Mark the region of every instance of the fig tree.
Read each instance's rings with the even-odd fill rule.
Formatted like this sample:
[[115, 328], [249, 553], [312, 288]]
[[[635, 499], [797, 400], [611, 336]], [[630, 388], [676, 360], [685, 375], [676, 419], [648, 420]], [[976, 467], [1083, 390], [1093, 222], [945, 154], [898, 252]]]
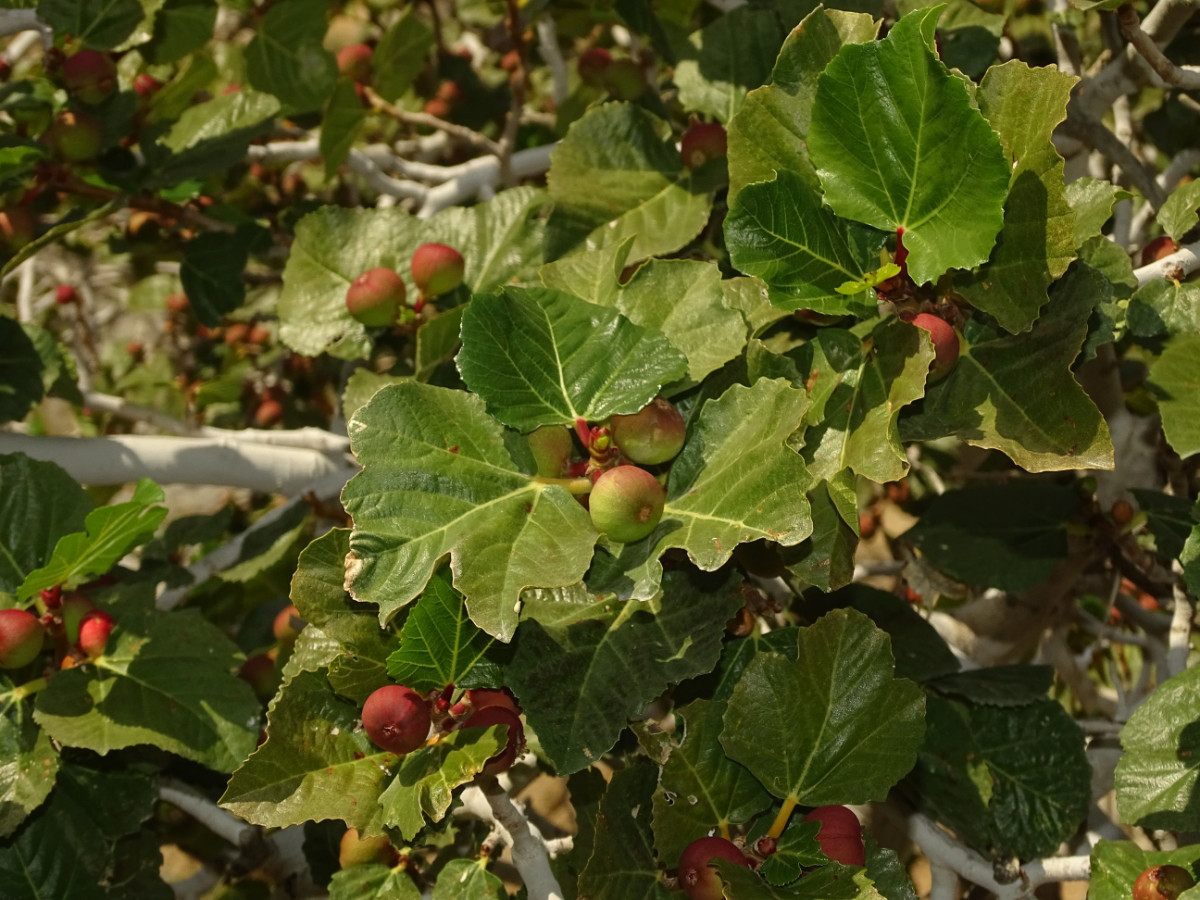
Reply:
[[2, 609], [0, 613], [0, 668], [13, 669], [22, 667], [33, 661], [41, 650], [44, 637], [44, 628], [36, 616], [29, 611], [18, 609]]
[[351, 283], [346, 296], [346, 308], [352, 316], [366, 327], [386, 327], [395, 323], [400, 307], [404, 304], [406, 291], [403, 280], [394, 270], [384, 267], [369, 269], [360, 275]]
[[618, 543], [630, 543], [641, 539], [650, 534], [661, 519], [665, 503], [665, 491], [654, 476], [645, 470], [633, 465], [621, 465], [602, 473], [596, 481], [589, 497], [589, 509], [593, 525], [602, 533]]
[[660, 396], [638, 412], [630, 415], [615, 415], [610, 418], [609, 427], [619, 449], [632, 462], [644, 465], [651, 465], [667, 462], [678, 454], [684, 444], [686, 425], [683, 418], [674, 405]]
[[488, 759], [481, 771], [485, 774], [498, 774], [510, 768], [519, 755], [525, 743], [523, 726], [517, 713], [507, 707], [499, 705], [489, 705], [481, 708], [472, 714], [463, 722], [461, 727], [486, 727], [496, 725], [504, 725], [508, 727], [506, 745], [500, 752]]
[[724, 127], [716, 123], [697, 122], [690, 126], [683, 136], [681, 142], [681, 155], [684, 166], [690, 169], [695, 169], [711, 159], [727, 155], [727, 137]]
[[62, 79], [64, 87], [78, 101], [87, 105], [98, 105], [110, 97], [117, 89], [117, 67], [108, 55], [92, 50], [84, 49], [69, 57], [62, 64]]
[[439, 243], [427, 243], [420, 246], [414, 251], [411, 261], [411, 271], [413, 280], [424, 298], [428, 299], [450, 292], [463, 282], [465, 264], [462, 255], [453, 247]]
[[373, 692], [365, 702], [362, 712], [362, 722], [368, 737], [383, 750], [402, 755], [412, 751], [423, 745], [428, 735], [431, 723], [430, 708], [425, 698], [410, 688], [400, 685], [386, 685]]
[[1145, 868], [1135, 881], [1132, 892], [1133, 900], [1175, 900], [1181, 893], [1195, 886], [1195, 881], [1190, 872], [1180, 866], [1170, 865], [1158, 865]]
[[945, 320], [930, 313], [919, 313], [912, 320], [912, 324], [928, 332], [932, 340], [936, 356], [930, 367], [928, 381], [934, 383], [945, 378], [955, 367], [960, 351], [960, 338], [957, 331]]
[[691, 900], [723, 900], [723, 882], [714, 866], [709, 865], [711, 859], [720, 858], [748, 867], [752, 864], [738, 847], [728, 840], [718, 836], [710, 836], [693, 841], [682, 852], [678, 866], [678, 876], [680, 884]]
[[856, 815], [847, 806], [831, 805], [814, 809], [804, 817], [803, 821], [816, 821], [820, 823], [817, 839], [824, 854], [830, 859], [845, 865], [863, 865], [865, 861], [865, 851], [860, 824]]

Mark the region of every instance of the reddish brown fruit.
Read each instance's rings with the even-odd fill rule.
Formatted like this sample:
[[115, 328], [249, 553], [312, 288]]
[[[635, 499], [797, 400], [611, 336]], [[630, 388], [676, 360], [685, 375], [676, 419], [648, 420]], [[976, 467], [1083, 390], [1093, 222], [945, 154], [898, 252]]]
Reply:
[[633, 462], [644, 465], [653, 465], [666, 462], [674, 458], [682, 448], [686, 434], [686, 422], [673, 404], [659, 396], [637, 413], [629, 415], [615, 415], [610, 418], [609, 426], [614, 440], [622, 453]]
[[435, 94], [435, 98], [451, 105], [456, 104], [462, 100], [464, 95], [463, 91], [457, 82], [452, 80], [442, 81]]
[[0, 211], [0, 239], [5, 250], [10, 253], [14, 253], [29, 243], [36, 237], [37, 223], [32, 213], [26, 207], [8, 207]]
[[183, 313], [189, 308], [189, 301], [185, 294], [178, 293], [168, 296], [166, 303], [166, 308], [173, 313]]
[[1119, 526], [1125, 526], [1132, 520], [1135, 514], [1135, 510], [1130, 502], [1123, 499], [1119, 499], [1113, 503], [1110, 512], [1112, 520]]
[[957, 362], [961, 347], [959, 335], [955, 329], [943, 319], [929, 313], [920, 313], [913, 318], [912, 324], [928, 332], [932, 340], [936, 356], [930, 367], [928, 381], [934, 383], [943, 379], [952, 371]]
[[717, 857], [750, 868], [751, 862], [736, 845], [722, 837], [712, 836], [695, 840], [686, 847], [680, 857], [678, 868], [678, 876], [680, 884], [691, 900], [723, 900], [723, 882], [715, 867], [709, 861]]
[[414, 282], [425, 298], [436, 297], [449, 292], [461, 285], [464, 277], [465, 263], [461, 253], [453, 247], [439, 243], [427, 243], [418, 247], [411, 257], [411, 273]]
[[524, 746], [524, 733], [521, 721], [517, 713], [503, 706], [491, 705], [477, 710], [463, 722], [462, 727], [486, 727], [496, 725], [506, 725], [508, 729], [506, 746], [487, 761], [481, 771], [485, 774], [499, 774], [512, 766]]
[[437, 98], [433, 98], [425, 103], [423, 109], [425, 114], [444, 120], [450, 116], [451, 112], [450, 105], [444, 100]]
[[245, 341], [250, 331], [250, 326], [246, 323], [237, 322], [230, 325], [226, 330], [224, 336], [224, 341], [227, 345], [231, 346], [242, 343]]
[[295, 605], [289, 605], [279, 612], [273, 621], [273, 636], [282, 644], [293, 645], [307, 623], [300, 615]]
[[1176, 252], [1178, 248], [1177, 244], [1171, 237], [1163, 235], [1150, 241], [1143, 249], [1141, 255], [1141, 262], [1143, 266]]
[[88, 105], [98, 105], [114, 94], [118, 86], [116, 65], [107, 55], [93, 50], [84, 49], [63, 61], [61, 75], [64, 87], [79, 101]]
[[383, 750], [402, 755], [416, 749], [424, 744], [429, 731], [431, 722], [429, 705], [421, 695], [406, 687], [399, 685], [387, 685], [372, 693], [364, 705], [362, 713], [363, 726], [369, 738]]
[[727, 138], [725, 129], [720, 124], [698, 122], [688, 128], [681, 139], [681, 155], [684, 166], [690, 169], [695, 169], [711, 159], [727, 156]]
[[365, 44], [358, 43], [345, 46], [337, 53], [337, 65], [339, 73], [358, 82], [364, 82], [370, 79], [372, 66], [373, 49]]
[[55, 302], [59, 305], [70, 305], [78, 302], [78, 295], [76, 289], [70, 285], [58, 285], [55, 290]]
[[466, 690], [466, 700], [476, 711], [487, 707], [498, 707], [509, 710], [517, 716], [522, 712], [515, 698], [507, 688], [490, 689], [484, 688]]
[[141, 73], [134, 77], [132, 84], [134, 91], [142, 97], [145, 98], [149, 97], [162, 88], [162, 83], [153, 77], [146, 73]]
[[1135, 881], [1132, 892], [1133, 900], [1175, 900], [1183, 892], [1195, 886], [1195, 881], [1191, 874], [1184, 868], [1172, 865], [1158, 865], [1146, 868]]
[[85, 615], [80, 625], [78, 644], [79, 649], [89, 658], [97, 658], [103, 654], [110, 634], [114, 626], [114, 621], [108, 613], [98, 610], [93, 610]]
[[254, 415], [254, 422], [257, 428], [269, 428], [277, 424], [283, 419], [284, 409], [280, 401], [270, 398], [266, 398], [256, 407]]
[[44, 627], [33, 613], [19, 609], [2, 609], [0, 613], [0, 669], [13, 669], [22, 667], [33, 661], [41, 650], [45, 634]]
[[824, 854], [830, 859], [845, 865], [863, 865], [865, 861], [865, 851], [860, 824], [856, 815], [844, 806], [832, 805], [817, 808], [806, 815], [802, 821], [816, 821], [820, 823], [817, 839]]
[[384, 267], [369, 269], [360, 275], [351, 283], [346, 296], [346, 308], [352, 316], [366, 327], [386, 327], [395, 323], [399, 310], [404, 303], [406, 292], [403, 280], [394, 270]]
[[608, 50], [598, 47], [593, 47], [583, 52], [578, 59], [577, 68], [580, 77], [583, 82], [594, 87], [602, 87], [604, 83], [604, 75], [614, 59]]
[[665, 490], [647, 470], [631, 465], [622, 465], [604, 472], [596, 481], [589, 498], [589, 510], [593, 524], [599, 531], [618, 543], [629, 543], [642, 539], [652, 532], [660, 520], [665, 506]]

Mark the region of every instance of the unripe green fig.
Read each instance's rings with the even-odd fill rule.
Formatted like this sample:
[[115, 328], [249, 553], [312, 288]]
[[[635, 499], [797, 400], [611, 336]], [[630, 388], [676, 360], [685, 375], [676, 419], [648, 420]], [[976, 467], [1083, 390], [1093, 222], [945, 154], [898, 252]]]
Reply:
[[928, 332], [932, 340], [936, 356], [930, 366], [928, 382], [934, 383], [945, 378], [955, 368], [961, 347], [961, 340], [956, 330], [945, 320], [930, 313], [921, 313], [912, 318], [912, 324]]
[[533, 454], [537, 467], [537, 474], [542, 477], [557, 478], [564, 475], [573, 453], [574, 447], [571, 431], [566, 426], [548, 425], [536, 429], [527, 435], [526, 439]]
[[708, 863], [711, 859], [720, 858], [748, 867], [752, 864], [738, 847], [728, 840], [717, 835], [696, 840], [685, 848], [680, 857], [678, 868], [678, 877], [680, 884], [691, 900], [723, 900], [723, 882], [716, 869]]
[[64, 87], [75, 99], [87, 105], [97, 105], [103, 102], [116, 92], [118, 85], [116, 65], [108, 55], [92, 50], [84, 49], [69, 57], [62, 64], [62, 79]]
[[41, 650], [45, 633], [44, 628], [36, 616], [29, 611], [18, 609], [2, 609], [0, 613], [0, 669], [14, 669], [22, 667], [33, 661]]
[[403, 280], [394, 270], [384, 267], [369, 269], [360, 275], [351, 283], [346, 296], [346, 308], [356, 320], [368, 327], [386, 327], [395, 323], [400, 308], [404, 303], [406, 291]]
[[803, 821], [816, 821], [820, 823], [817, 839], [824, 854], [830, 859], [845, 865], [863, 865], [865, 861], [865, 850], [860, 824], [856, 815], [847, 806], [831, 805], [814, 809], [804, 817]]
[[640, 98], [645, 91], [647, 86], [644, 72], [636, 61], [630, 58], [620, 58], [612, 61], [604, 72], [603, 82], [606, 89], [614, 99], [631, 102]]
[[651, 533], [661, 518], [665, 504], [665, 491], [654, 476], [645, 470], [633, 465], [621, 465], [602, 473], [596, 481], [589, 497], [589, 509], [593, 525], [612, 540], [621, 543], [629, 543], [642, 539]]
[[1146, 868], [1135, 881], [1132, 892], [1133, 900], [1174, 900], [1182, 893], [1195, 885], [1195, 880], [1186, 869], [1173, 865], [1159, 865]]
[[506, 745], [500, 752], [488, 759], [482, 770], [483, 774], [495, 775], [510, 768], [519, 755], [525, 744], [523, 725], [517, 713], [503, 705], [486, 705], [474, 712], [463, 722], [461, 727], [486, 727], [496, 725], [504, 725], [508, 727]]
[[725, 128], [719, 124], [698, 122], [690, 126], [683, 136], [681, 142], [681, 155], [684, 166], [690, 169], [697, 168], [709, 160], [727, 155], [727, 138]]
[[609, 425], [613, 438], [621, 452], [632, 462], [644, 465], [653, 465], [669, 461], [675, 457], [682, 448], [686, 433], [686, 425], [682, 416], [673, 404], [659, 396], [637, 413], [629, 415], [615, 415], [610, 418]]
[[114, 626], [114, 621], [109, 614], [100, 610], [93, 610], [84, 616], [79, 629], [78, 647], [86, 656], [93, 659], [103, 655], [110, 634]]
[[68, 643], [73, 644], [78, 643], [80, 628], [84, 617], [96, 608], [85, 594], [73, 592], [62, 597], [60, 614], [62, 619], [64, 634]]
[[613, 61], [613, 57], [609, 51], [600, 47], [592, 47], [582, 53], [577, 62], [577, 69], [581, 79], [584, 83], [594, 87], [603, 87], [605, 73]]
[[100, 152], [103, 146], [103, 128], [99, 120], [87, 113], [72, 111], [63, 111], [56, 116], [42, 138], [55, 156], [65, 162], [74, 163], [87, 161], [95, 158]]
[[356, 865], [376, 863], [392, 867], [396, 865], [400, 855], [385, 835], [362, 838], [356, 828], [349, 828], [342, 837], [339, 847], [339, 865], [343, 869]]
[[401, 685], [386, 685], [373, 692], [365, 702], [362, 712], [363, 727], [371, 741], [383, 750], [402, 755], [412, 751], [423, 745], [429, 733], [431, 722], [430, 708], [426, 700], [414, 690]]
[[445, 244], [437, 243], [426, 243], [417, 248], [411, 259], [411, 272], [413, 280], [425, 298], [431, 298], [450, 292], [462, 284], [465, 268], [464, 259], [458, 250]]
[[343, 47], [337, 54], [336, 60], [339, 73], [359, 82], [364, 82], [370, 79], [371, 73], [373, 53], [372, 49], [365, 44], [355, 43]]

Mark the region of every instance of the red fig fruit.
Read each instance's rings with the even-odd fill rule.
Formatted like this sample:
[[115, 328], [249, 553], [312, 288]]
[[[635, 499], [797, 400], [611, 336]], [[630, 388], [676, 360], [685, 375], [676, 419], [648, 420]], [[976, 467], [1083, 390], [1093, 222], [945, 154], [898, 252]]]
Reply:
[[455, 248], [439, 243], [426, 243], [417, 248], [411, 259], [411, 271], [414, 282], [425, 298], [432, 298], [452, 291], [462, 283], [465, 265], [463, 257]]
[[751, 862], [736, 845], [722, 837], [712, 836], [695, 840], [685, 848], [680, 857], [678, 868], [679, 882], [691, 900], [723, 900], [723, 882], [714, 866], [709, 865], [709, 861], [715, 858], [721, 858], [750, 868]]
[[44, 627], [35, 615], [29, 611], [18, 609], [2, 609], [0, 613], [0, 669], [13, 669], [22, 667], [33, 661], [41, 650], [44, 638]]
[[651, 533], [661, 518], [665, 504], [665, 490], [649, 472], [636, 466], [622, 465], [604, 472], [596, 481], [589, 497], [589, 509], [593, 525], [612, 540], [621, 543], [629, 543], [642, 539]]
[[1173, 865], [1159, 865], [1146, 868], [1135, 881], [1132, 892], [1133, 900], [1175, 900], [1181, 893], [1195, 886], [1195, 880], [1186, 869]]
[[406, 290], [402, 279], [394, 270], [383, 267], [369, 269], [354, 280], [347, 291], [346, 302], [347, 309], [356, 320], [368, 327], [386, 327], [395, 323], [400, 307], [404, 304]]
[[368, 45], [360, 43], [346, 45], [337, 54], [337, 65], [339, 73], [358, 82], [364, 82], [370, 79], [371, 74], [373, 51]]
[[383, 750], [402, 755], [416, 749], [424, 744], [429, 732], [431, 721], [429, 705], [421, 695], [409, 688], [399, 685], [387, 685], [376, 690], [367, 699], [361, 712], [364, 729], [371, 740]]
[[1141, 253], [1141, 264], [1145, 266], [1177, 251], [1179, 246], [1171, 237], [1164, 235], [1151, 240], [1143, 249]]
[[934, 383], [945, 378], [954, 368], [960, 353], [961, 343], [958, 333], [950, 324], [943, 319], [930, 313], [920, 313], [913, 318], [912, 324], [928, 332], [932, 340], [936, 356], [930, 367], [928, 381]]
[[116, 65], [108, 55], [93, 50], [83, 49], [63, 61], [61, 73], [63, 85], [74, 98], [87, 105], [98, 105], [114, 94], [118, 86]]
[[506, 725], [508, 729], [506, 746], [498, 753], [487, 760], [482, 770], [484, 774], [499, 774], [512, 766], [524, 746], [524, 730], [520, 719], [516, 712], [504, 706], [495, 705], [481, 707], [463, 722], [461, 727], [484, 727], [496, 725]]
[[593, 47], [583, 52], [577, 62], [577, 68], [580, 78], [584, 83], [594, 87], [602, 87], [604, 83], [604, 74], [613, 61], [611, 53], [606, 49], [598, 47]]
[[725, 129], [720, 124], [699, 122], [690, 126], [683, 136], [681, 142], [681, 155], [684, 166], [690, 169], [697, 168], [709, 160], [727, 155], [727, 138]]
[[638, 412], [630, 415], [615, 415], [610, 418], [609, 426], [614, 440], [622, 453], [633, 462], [644, 465], [653, 465], [669, 461], [675, 457], [682, 448], [686, 433], [686, 425], [683, 418], [674, 405], [660, 396]]
[[860, 824], [856, 815], [845, 806], [831, 805], [814, 809], [804, 817], [803, 821], [816, 821], [820, 823], [817, 839], [824, 854], [830, 859], [845, 865], [863, 865], [865, 861], [865, 851]]
[[98, 610], [93, 610], [85, 615], [80, 625], [79, 632], [78, 647], [88, 658], [95, 658], [103, 655], [109, 636], [114, 626], [114, 621], [108, 613]]

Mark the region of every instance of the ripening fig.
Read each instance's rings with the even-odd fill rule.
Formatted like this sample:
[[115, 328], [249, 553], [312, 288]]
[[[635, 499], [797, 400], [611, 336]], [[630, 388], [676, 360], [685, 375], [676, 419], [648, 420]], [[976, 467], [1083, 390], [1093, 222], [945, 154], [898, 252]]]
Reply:
[[294, 644], [300, 633], [307, 623], [300, 615], [298, 609], [293, 605], [289, 605], [280, 611], [276, 616], [273, 623], [273, 636], [282, 644], [289, 645]]
[[35, 218], [28, 208], [19, 206], [0, 209], [0, 243], [7, 252], [14, 253], [34, 239], [37, 231], [37, 223]]
[[621, 452], [631, 461], [643, 465], [653, 465], [666, 462], [674, 458], [682, 448], [686, 433], [686, 422], [673, 404], [659, 396], [637, 413], [629, 415], [615, 415], [610, 418], [609, 425], [612, 436]]
[[263, 701], [269, 700], [275, 693], [279, 684], [279, 677], [277, 673], [275, 660], [269, 655], [264, 653], [251, 656], [246, 659], [239, 669], [238, 676], [250, 686], [258, 698]]
[[273, 426], [282, 420], [284, 413], [283, 405], [277, 400], [269, 397], [262, 400], [255, 409], [253, 419], [256, 427], [265, 429]]
[[342, 869], [357, 865], [376, 863], [392, 867], [398, 862], [399, 854], [387, 837], [382, 835], [366, 838], [362, 838], [356, 828], [349, 828], [342, 837], [339, 847], [339, 864]]
[[371, 741], [383, 750], [402, 755], [416, 749], [424, 744], [430, 730], [431, 720], [429, 704], [421, 695], [409, 688], [401, 685], [386, 685], [373, 692], [365, 702], [362, 712], [363, 727]]
[[373, 51], [367, 44], [355, 43], [343, 47], [337, 54], [336, 60], [339, 73], [358, 82], [364, 82], [370, 79], [371, 74]]
[[100, 610], [93, 610], [84, 616], [79, 628], [78, 648], [89, 658], [95, 658], [103, 655], [109, 636], [114, 626], [114, 621], [109, 614]]
[[20, 609], [2, 609], [0, 613], [0, 669], [13, 669], [22, 667], [33, 661], [41, 650], [45, 633], [43, 625], [33, 613]]
[[1187, 870], [1179, 866], [1171, 865], [1158, 865], [1146, 868], [1135, 881], [1132, 892], [1133, 900], [1175, 900], [1181, 893], [1195, 886], [1195, 880]]
[[728, 840], [717, 835], [696, 840], [689, 844], [681, 854], [678, 866], [678, 877], [680, 884], [691, 900], [723, 900], [723, 882], [715, 867], [709, 864], [710, 860], [719, 858], [748, 867], [752, 864], [738, 847]]
[[82, 593], [72, 592], [62, 597], [60, 613], [63, 625], [63, 631], [68, 643], [73, 644], [77, 643], [79, 639], [80, 627], [85, 616], [94, 610], [94, 606], [88, 597]]
[[147, 73], [140, 73], [133, 78], [132, 85], [133, 89], [140, 97], [145, 98], [150, 97], [163, 87], [162, 83], [152, 76]]
[[1141, 264], [1144, 266], [1174, 253], [1178, 250], [1178, 245], [1171, 237], [1164, 235], [1151, 240], [1141, 251]]
[[62, 81], [65, 88], [75, 99], [87, 105], [98, 105], [114, 94], [118, 86], [116, 65], [108, 55], [92, 50], [84, 49], [69, 57], [62, 64]]
[[103, 128], [100, 121], [87, 113], [72, 111], [63, 111], [56, 116], [42, 138], [55, 156], [65, 162], [74, 163], [88, 161], [98, 156], [103, 146]]
[[596, 481], [589, 497], [589, 509], [593, 525], [612, 540], [621, 543], [630, 543], [641, 539], [650, 534], [661, 519], [665, 503], [665, 491], [654, 476], [645, 470], [633, 465], [621, 465], [602, 473]]
[[604, 71], [603, 82], [605, 88], [614, 99], [631, 102], [640, 98], [645, 91], [647, 86], [644, 72], [636, 61], [630, 58], [620, 58], [612, 61]]
[[845, 865], [863, 865], [865, 861], [865, 851], [860, 824], [856, 815], [845, 806], [831, 805], [814, 809], [804, 817], [803, 821], [816, 821], [820, 823], [817, 839], [824, 854], [830, 859]]
[[399, 311], [405, 300], [406, 291], [403, 280], [394, 270], [384, 267], [369, 269], [357, 277], [349, 287], [346, 297], [346, 306], [351, 315], [365, 327], [386, 327], [395, 323]]
[[684, 166], [694, 170], [711, 159], [727, 156], [727, 138], [725, 128], [719, 124], [698, 122], [691, 125], [681, 139], [681, 155]]
[[439, 243], [426, 243], [417, 248], [411, 259], [411, 271], [413, 280], [424, 298], [432, 298], [449, 292], [460, 286], [463, 280], [465, 264], [462, 255], [455, 248]]
[[515, 715], [519, 715], [521, 711], [520, 707], [515, 698], [507, 688], [490, 689], [486, 688], [467, 689], [466, 694], [467, 702], [476, 710], [480, 710], [486, 707], [498, 707], [509, 710]]
[[562, 477], [567, 470], [574, 448], [571, 432], [566, 426], [549, 425], [538, 428], [525, 436], [534, 457], [538, 476], [553, 478]]
[[935, 360], [930, 364], [928, 383], [934, 383], [945, 378], [954, 368], [960, 353], [961, 341], [959, 334], [950, 324], [943, 319], [930, 313], [921, 313], [912, 318], [912, 324], [928, 332], [932, 340], [935, 352]]
[[582, 53], [577, 62], [577, 69], [580, 77], [583, 82], [593, 87], [603, 87], [605, 73], [614, 60], [609, 50], [599, 47], [592, 47]]
[[473, 713], [463, 722], [461, 727], [486, 727], [496, 725], [504, 725], [508, 727], [506, 745], [500, 752], [488, 759], [482, 770], [483, 774], [498, 774], [510, 768], [522, 751], [525, 742], [523, 725], [518, 715], [510, 709], [499, 705], [487, 705]]

